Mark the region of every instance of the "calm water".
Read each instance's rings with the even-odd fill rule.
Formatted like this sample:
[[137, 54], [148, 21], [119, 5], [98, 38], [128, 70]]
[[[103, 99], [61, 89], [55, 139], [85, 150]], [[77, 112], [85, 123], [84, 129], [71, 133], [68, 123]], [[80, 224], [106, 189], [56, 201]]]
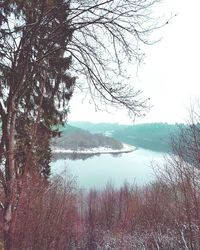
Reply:
[[157, 163], [162, 166], [163, 160], [163, 154], [161, 153], [151, 151], [142, 149], [139, 149], [133, 152], [124, 154], [113, 157], [112, 155], [106, 154], [98, 156], [95, 156], [86, 160], [72, 160], [66, 159], [58, 160], [52, 163], [52, 173], [61, 174], [65, 174], [64, 172], [67, 167], [67, 173], [68, 173], [75, 177], [80, 187], [87, 189], [92, 188], [103, 188], [106, 184], [106, 183], [110, 182], [116, 187], [122, 186], [124, 182], [135, 183], [139, 185], [142, 185], [149, 182], [154, 178], [153, 174], [152, 165]]

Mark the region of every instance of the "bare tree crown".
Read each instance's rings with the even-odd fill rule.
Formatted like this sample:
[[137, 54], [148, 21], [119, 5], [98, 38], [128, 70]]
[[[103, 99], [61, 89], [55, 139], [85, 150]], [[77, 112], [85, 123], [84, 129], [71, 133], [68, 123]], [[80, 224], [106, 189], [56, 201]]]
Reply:
[[[70, 57], [72, 61], [70, 68], [74, 75], [81, 79], [77, 82], [77, 86], [90, 92], [94, 105], [99, 98], [105, 103], [120, 106], [125, 106], [133, 116], [140, 116], [144, 110], [148, 108], [148, 99], [142, 99], [140, 95], [141, 91], [135, 89], [133, 85], [128, 80], [125, 70], [128, 62], [141, 62], [143, 54], [140, 48], [140, 43], [150, 43], [149, 36], [155, 29], [161, 27], [152, 15], [152, 8], [159, 0], [110, 0], [78, 1], [80, 0], [56, 1], [44, 0], [42, 1], [5, 1], [1, 5], [1, 34], [0, 38], [1, 44], [1, 51], [2, 67], [10, 68], [21, 60], [23, 66], [25, 62], [35, 64], [44, 64], [45, 59], [48, 58], [47, 66], [51, 66], [49, 59], [55, 51], [59, 51], [63, 56]], [[35, 37], [40, 36], [40, 40], [35, 41], [40, 49], [40, 51], [33, 45]], [[51, 82], [55, 82], [55, 75], [50, 75]], [[18, 92], [22, 90], [24, 83], [17, 87]], [[19, 51], [23, 50], [24, 55], [19, 59]], [[31, 57], [31, 63], [27, 58]], [[24, 89], [31, 89], [26, 86]], [[41, 36], [42, 32], [46, 35]], [[65, 13], [65, 17], [61, 16]]]

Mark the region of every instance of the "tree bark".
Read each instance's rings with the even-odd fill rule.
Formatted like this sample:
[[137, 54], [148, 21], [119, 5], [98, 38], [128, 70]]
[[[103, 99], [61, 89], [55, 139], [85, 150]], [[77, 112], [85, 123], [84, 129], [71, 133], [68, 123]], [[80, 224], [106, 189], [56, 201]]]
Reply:
[[14, 143], [15, 127], [15, 119], [16, 117], [14, 107], [14, 103], [15, 102], [11, 101], [8, 117], [10, 125], [9, 128], [8, 147], [7, 145], [8, 162], [6, 166], [5, 165], [7, 176], [6, 175], [7, 182], [5, 196], [4, 218], [4, 246], [5, 250], [10, 250], [14, 249], [13, 246], [13, 236], [14, 238], [12, 227], [13, 229], [13, 222], [14, 202], [15, 198], [14, 196], [16, 192], [15, 177], [15, 166], [14, 149], [15, 141]]

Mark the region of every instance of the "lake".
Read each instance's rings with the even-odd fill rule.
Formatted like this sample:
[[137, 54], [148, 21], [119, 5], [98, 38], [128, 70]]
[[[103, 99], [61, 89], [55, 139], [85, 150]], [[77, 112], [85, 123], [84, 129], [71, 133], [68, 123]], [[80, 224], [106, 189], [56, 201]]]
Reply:
[[93, 188], [102, 189], [109, 181], [116, 187], [120, 187], [126, 182], [130, 183], [130, 184], [134, 183], [140, 186], [148, 183], [154, 179], [152, 164], [158, 164], [162, 167], [164, 159], [163, 160], [163, 155], [164, 154], [140, 148], [130, 153], [126, 153], [114, 156], [109, 154], [102, 154], [98, 156], [95, 156], [86, 160], [78, 160], [60, 159], [55, 161], [51, 163], [52, 169], [52, 174], [59, 174], [63, 175], [67, 173], [75, 177], [79, 187], [86, 189]]

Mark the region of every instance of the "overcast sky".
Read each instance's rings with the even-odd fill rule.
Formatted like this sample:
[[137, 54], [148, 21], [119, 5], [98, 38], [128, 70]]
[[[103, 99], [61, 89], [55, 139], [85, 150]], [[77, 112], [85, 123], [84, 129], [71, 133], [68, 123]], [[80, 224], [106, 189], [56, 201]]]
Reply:
[[[194, 100], [200, 96], [200, 29], [199, 31], [200, 17], [199, 13], [200, 5], [200, 0], [194, 0], [190, 1], [186, 0], [165, 0], [165, 3], [160, 4], [161, 12], [166, 12], [166, 16], [170, 16], [170, 14], [178, 14], [173, 19], [169, 25], [158, 32], [162, 39], [159, 43], [149, 46], [145, 49], [146, 57], [143, 65], [140, 66], [138, 74], [133, 76], [133, 81], [137, 87], [143, 91], [143, 96], [151, 98], [152, 109], [145, 118], [135, 120], [137, 123], [156, 122], [165, 122], [172, 123], [185, 121], [187, 116], [187, 109]], [[113, 110], [112, 114], [104, 112], [95, 112], [94, 106], [86, 102], [80, 94], [76, 94], [71, 101], [70, 107], [69, 121], [74, 120], [80, 121], [107, 122], [130, 123], [132, 122], [127, 115], [125, 110]], [[135, 66], [128, 65], [130, 69]]]

